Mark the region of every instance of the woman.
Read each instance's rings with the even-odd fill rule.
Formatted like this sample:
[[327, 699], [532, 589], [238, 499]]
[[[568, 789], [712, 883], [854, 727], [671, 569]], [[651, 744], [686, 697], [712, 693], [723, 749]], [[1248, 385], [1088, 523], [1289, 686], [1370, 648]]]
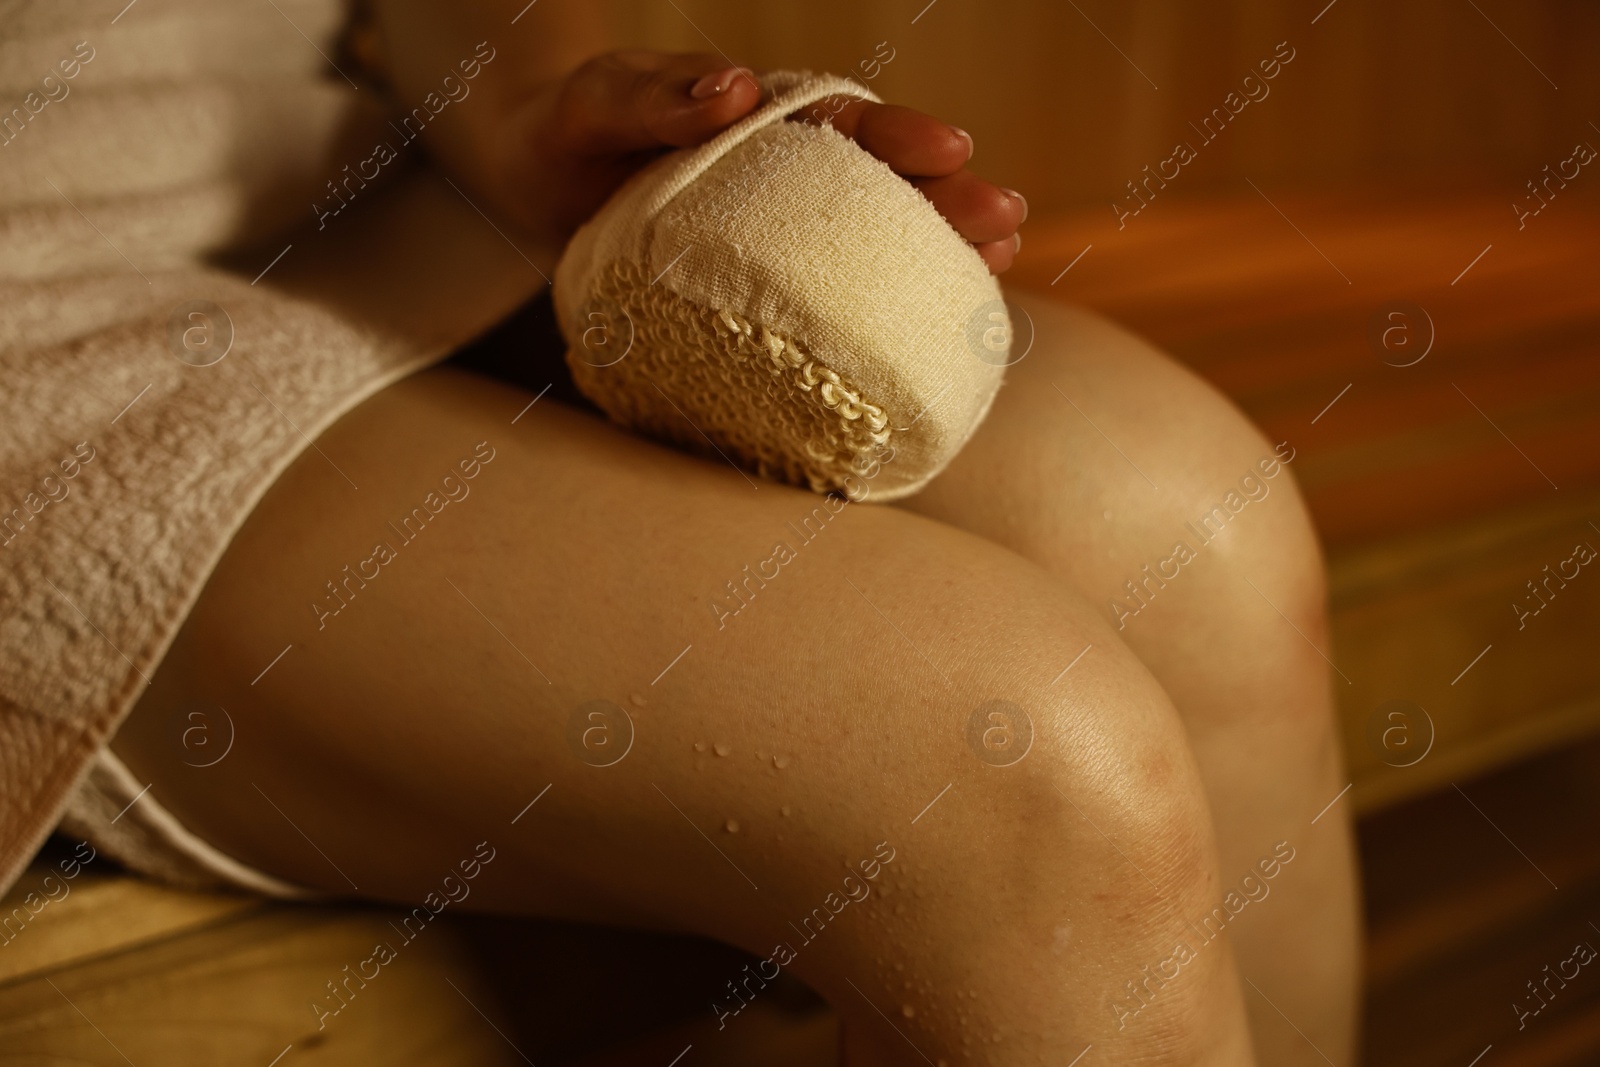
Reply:
[[[450, 362], [396, 381], [348, 411], [277, 478], [230, 544], [111, 748], [171, 818], [264, 884], [415, 904], [486, 842], [496, 856], [474, 879], [472, 905], [494, 911], [695, 932], [739, 945], [817, 988], [842, 1016], [849, 1064], [1075, 1062], [1222, 1064], [1352, 1062], [1356, 923], [1346, 808], [1312, 821], [1342, 787], [1324, 659], [1323, 564], [1290, 478], [1181, 565], [1165, 568], [1191, 523], [1239, 485], [1277, 477], [1293, 448], [1264, 440], [1218, 393], [1163, 356], [1089, 314], [1016, 293], [1037, 334], [974, 440], [928, 489], [897, 506], [849, 505], [801, 545], [791, 533], [819, 499], [638, 438], [537, 387], [559, 376], [559, 350], [537, 352], [531, 391]], [[481, 42], [494, 42], [470, 103], [421, 134], [437, 167], [519, 247], [553, 253], [624, 177], [664, 148], [700, 143], [756, 106], [757, 84], [724, 56], [610, 52], [577, 6], [377, 0], [352, 23], [349, 50], [402, 111]], [[998, 273], [1011, 265], [1026, 201], [969, 173], [970, 137], [914, 110], [853, 102], [834, 123], [917, 186]], [[174, 736], [175, 708], [225, 706], [239, 739], [223, 763], [203, 771]], [[451, 500], [422, 533], [408, 528], [377, 579], [350, 581], [351, 568], [429, 493]], [[730, 592], [777, 541], [795, 550], [776, 578]]]

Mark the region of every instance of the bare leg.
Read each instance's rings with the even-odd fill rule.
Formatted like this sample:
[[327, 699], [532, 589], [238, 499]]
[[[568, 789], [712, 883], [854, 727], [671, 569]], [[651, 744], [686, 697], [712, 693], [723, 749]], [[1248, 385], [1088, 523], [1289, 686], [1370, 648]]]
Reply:
[[[895, 509], [852, 505], [831, 517], [822, 500], [649, 445], [547, 400], [510, 425], [529, 394], [440, 370], [389, 388], [325, 433], [318, 446], [361, 486], [359, 493], [312, 451], [273, 488], [232, 547], [116, 748], [184, 822], [239, 858], [302, 884], [414, 905], [482, 841], [495, 851], [464, 906], [701, 932], [782, 962], [838, 1006], [863, 1054], [885, 1063], [1068, 1063], [1092, 1042], [1097, 1063], [1251, 1064], [1229, 939], [1197, 944], [1176, 964], [1175, 931], [1222, 894], [1207, 803], [1180, 719], [1163, 691], [1096, 609], [1039, 567], [960, 530]], [[310, 607], [380, 542], [483, 440], [495, 451], [461, 501], [450, 503], [328, 617]], [[184, 766], [172, 721], [190, 699], [223, 703], [238, 725], [233, 753], [208, 770]], [[1027, 710], [1035, 737], [1021, 761], [998, 767], [967, 741], [974, 710], [999, 698]], [[782, 542], [794, 556], [749, 585], [738, 615], [719, 619], [710, 604]], [[626, 707], [637, 729], [626, 757], [605, 768], [622, 721], [576, 714], [593, 699]], [[1090, 641], [1096, 654], [1057, 682], [1063, 664]], [[293, 648], [256, 684], [251, 681], [288, 642]]]
[[[1351, 1063], [1357, 986], [1357, 911], [1347, 804], [1310, 823], [1343, 788], [1330, 693], [1323, 568], [1314, 534], [1287, 468], [1268, 478], [1256, 465], [1274, 449], [1223, 397], [1162, 355], [1101, 319], [1030, 295], [1012, 294], [1037, 327], [1031, 352], [1014, 367], [988, 421], [948, 471], [904, 506], [1005, 545], [1070, 583], [1106, 618], [1172, 697], [1188, 731], [1216, 821], [1223, 882], [1235, 890], [1266, 856], [1285, 840], [1297, 857], [1266, 887], [1271, 900], [1249, 904], [1228, 927], [1238, 952], [1256, 1048], [1264, 1064]], [[1178, 541], [1194, 550], [1191, 563], [1172, 560]], [[1101, 652], [1097, 642], [1077, 671]], [[1220, 518], [1211, 513], [1232, 492]]]

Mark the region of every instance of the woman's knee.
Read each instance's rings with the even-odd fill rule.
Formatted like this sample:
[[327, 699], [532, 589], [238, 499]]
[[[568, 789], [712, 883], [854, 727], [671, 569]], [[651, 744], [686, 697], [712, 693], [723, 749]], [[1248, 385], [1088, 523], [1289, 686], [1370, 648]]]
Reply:
[[[995, 636], [973, 639], [969, 657], [988, 666], [984, 673], [958, 677], [939, 701], [946, 706], [939, 745], [920, 745], [920, 757], [882, 764], [888, 795], [907, 798], [883, 830], [897, 857], [884, 873], [875, 921], [854, 926], [859, 944], [841, 941], [836, 973], [817, 976], [823, 982], [864, 969], [902, 1006], [901, 1028], [940, 1043], [942, 1021], [961, 1020], [963, 1032], [997, 1036], [1014, 1051], [1053, 1032], [1142, 1049], [1199, 1049], [1237, 1011], [1227, 949], [1184, 952], [1184, 974], [1162, 978], [1154, 969], [1173, 958], [1189, 924], [1220, 898], [1210, 817], [1196, 769], [1174, 708], [1137, 660], [1102, 628], [1087, 635], [1093, 646], [1063, 677], [1060, 665]], [[919, 979], [908, 984], [881, 958], [886, 945], [900, 946], [907, 969], [937, 967], [941, 959], [962, 960], [964, 993]], [[927, 716], [905, 707], [897, 729], [928, 734]], [[1042, 680], [1029, 687], [988, 685], [997, 678]], [[1013, 590], [1024, 603], [1038, 595]]]
[[[1300, 453], [1297, 441], [1268, 439], [1217, 389], [1138, 338], [1089, 312], [1023, 294], [1014, 302], [1028, 313], [1034, 332], [1030, 353], [1009, 371], [1009, 385], [965, 452], [910, 507], [1008, 546], [1070, 582], [1163, 680], [1264, 677], [1245, 661], [1255, 657], [1283, 676], [1272, 685], [1322, 669], [1320, 656], [1300, 635], [1325, 648], [1325, 578], [1321, 551], [1294, 474]], [[1207, 721], [1226, 721], [1230, 708], [1246, 711], [1255, 704], [1215, 701]], [[1186, 716], [1197, 703], [1192, 692], [1178, 688]], [[1300, 702], [1319, 720], [1327, 709]]]
[[[1121, 516], [1112, 516], [1132, 523], [1129, 533], [1160, 548], [1164, 539], [1191, 548], [1196, 561], [1210, 554], [1234, 578], [1247, 570], [1279, 586], [1287, 603], [1304, 618], [1321, 610], [1324, 568], [1315, 532], [1294, 475], [1299, 441], [1270, 438], [1215, 386], [1135, 335], [1089, 313], [1060, 307], [1041, 312], [1048, 323], [1079, 338], [1073, 363], [1080, 380], [1100, 391], [1110, 407], [1138, 409], [1132, 449], [1158, 488]], [[1140, 592], [1151, 594], [1151, 586], [1139, 581]], [[1172, 573], [1158, 566], [1151, 572]]]

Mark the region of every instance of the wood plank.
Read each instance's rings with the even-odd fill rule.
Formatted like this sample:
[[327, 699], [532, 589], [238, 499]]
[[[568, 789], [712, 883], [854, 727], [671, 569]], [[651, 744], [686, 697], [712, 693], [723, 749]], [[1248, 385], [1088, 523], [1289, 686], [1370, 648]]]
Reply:
[[[290, 1049], [293, 1065], [400, 1063], [411, 1065], [523, 1065], [525, 1061], [478, 1011], [506, 1026], [494, 991], [485, 987], [472, 956], [448, 927], [426, 929], [408, 946], [397, 935], [384, 911], [273, 907], [191, 934], [0, 986], [0, 1050], [13, 1063], [164, 1064], [174, 1067], [213, 1067], [220, 1063], [268, 1064]], [[398, 945], [397, 954], [365, 988], [351, 984], [347, 1005], [320, 1030], [313, 1001], [334, 1003], [325, 985], [370, 956], [379, 941]]]
[[[872, 4], [843, 0], [752, 4], [721, 0], [675, 0], [682, 14], [657, 0], [615, 0], [607, 5], [622, 39], [638, 46], [693, 51], [707, 48], [700, 27], [730, 56], [758, 68], [808, 67], [862, 76], [885, 99], [919, 108], [973, 132], [979, 174], [1025, 192], [1038, 214], [1086, 203], [1096, 218], [1112, 219], [1109, 204], [1184, 139], [1200, 154], [1128, 229], [1154, 221], [1169, 199], [1192, 187], [1225, 184], [1249, 193], [1246, 175], [1276, 199], [1285, 185], [1347, 181], [1380, 171], [1390, 199], [1425, 204], [1465, 173], [1494, 175], [1504, 184], [1489, 222], [1514, 231], [1510, 201], [1542, 167], [1565, 158], [1578, 138], [1600, 145], [1592, 130], [1600, 20], [1590, 5], [1543, 0], [1478, 4], [1539, 68], [1537, 72], [1476, 11], [1459, 0], [1419, 0], [1383, 5], [1336, 4], [1313, 26], [1328, 0], [1297, 3], [1226, 0], [1187, 4], [1141, 0], [987, 0], [982, 4]], [[1284, 40], [1297, 55], [1221, 135], [1208, 144], [1192, 128]], [[1561, 224], [1559, 212], [1588, 194], [1588, 176], [1576, 180], [1529, 228]]]
[[[442, 915], [408, 943], [397, 927], [405, 914], [392, 908], [304, 906], [257, 902], [255, 906], [155, 940], [132, 943], [109, 937], [98, 955], [91, 944], [55, 954], [56, 966], [0, 981], [0, 1063], [46, 1060], [111, 1064], [150, 1061], [172, 1064], [267, 1063], [289, 1047], [295, 1061], [334, 1065], [375, 1063], [566, 1063], [597, 1055], [597, 1063], [622, 1062], [684, 1034], [705, 1045], [696, 1063], [746, 1063], [768, 1042], [780, 1042], [789, 1058], [770, 1061], [799, 1067], [819, 1048], [833, 1049], [833, 1024], [815, 995], [787, 975], [767, 987], [752, 1007], [723, 1028], [710, 1006], [752, 958], [736, 949], [698, 938], [462, 913]], [[99, 898], [105, 922], [140, 926], [153, 901], [163, 913], [187, 905], [189, 895], [105, 871], [100, 877], [138, 892]], [[344, 970], [371, 958], [378, 942], [394, 946], [395, 958], [359, 982]], [[47, 943], [67, 927], [44, 925], [45, 912], [27, 934]], [[328, 981], [344, 985], [346, 1005], [329, 993]], [[323, 1017], [313, 1006], [317, 1002], [338, 1012]]]
[[[1123, 233], [1095, 212], [1030, 221], [1024, 254], [1007, 282], [1086, 304], [1142, 333], [1215, 382], [1271, 433], [1304, 446], [1297, 470], [1320, 528], [1333, 550], [1515, 507], [1553, 491], [1544, 474], [1564, 489], [1600, 489], [1600, 296], [1592, 250], [1600, 237], [1600, 210], [1573, 200], [1562, 227], [1506, 233], [1501, 191], [1398, 200], [1389, 189], [1284, 195], [1275, 200], [1294, 225], [1253, 191], [1234, 197], [1176, 195]], [[1369, 318], [1398, 297], [1425, 306], [1438, 333], [1434, 350], [1416, 367], [1385, 366], [1367, 340]], [[1458, 285], [1451, 284], [1473, 256], [1491, 242], [1495, 249]], [[1351, 281], [1347, 286], [1302, 235], [1308, 232]], [[1352, 388], [1328, 417], [1310, 423], [1347, 384]], [[1058, 274], [1090, 242], [1094, 247], [1065, 277]], [[1483, 243], [1463, 240], [1476, 229]]]
[[[101, 857], [84, 866], [61, 866], [72, 862], [73, 848], [53, 839], [0, 904], [0, 984], [190, 931], [264, 906], [262, 901], [245, 895], [195, 893], [161, 887], [125, 874]], [[68, 871], [77, 871], [76, 877], [65, 877]]]
[[1591, 740], [1483, 779], [1461, 782], [1466, 798], [1452, 788], [1366, 820], [1358, 827], [1368, 920], [1365, 1061], [1369, 1067], [1464, 1067], [1492, 1043], [1494, 1049], [1482, 1063], [1540, 1067], [1586, 1067], [1600, 1061], [1600, 960], [1583, 967], [1566, 985], [1552, 984], [1547, 1006], [1534, 1015], [1526, 982], [1541, 981], [1582, 942], [1600, 949], [1600, 859], [1592, 844], [1600, 831], [1600, 742]]
[[[1511, 605], [1527, 595], [1526, 581], [1543, 577], [1542, 568], [1567, 558], [1580, 539], [1600, 549], [1600, 534], [1588, 527], [1585, 515], [1600, 514], [1600, 493], [1512, 513], [1332, 557], [1330, 571], [1333, 656], [1352, 684], [1336, 684], [1344, 742], [1357, 808], [1367, 811], [1442, 787], [1452, 779], [1518, 760], [1534, 751], [1600, 730], [1600, 656], [1595, 655], [1600, 623], [1600, 566], [1587, 566], [1538, 614], [1520, 621]], [[1433, 748], [1421, 762], [1401, 768], [1407, 757], [1384, 746], [1368, 732], [1372, 716], [1385, 701], [1410, 700], [1424, 708], [1434, 728]]]

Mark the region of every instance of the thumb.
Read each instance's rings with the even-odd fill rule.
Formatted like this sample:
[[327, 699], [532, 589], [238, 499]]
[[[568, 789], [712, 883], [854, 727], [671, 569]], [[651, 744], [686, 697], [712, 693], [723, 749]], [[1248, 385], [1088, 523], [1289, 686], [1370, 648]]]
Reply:
[[703, 54], [673, 55], [645, 52], [614, 52], [589, 61], [567, 78], [556, 96], [544, 133], [546, 150], [557, 156], [605, 156], [700, 144], [755, 108], [762, 92], [750, 70], [732, 65], [718, 56]]

